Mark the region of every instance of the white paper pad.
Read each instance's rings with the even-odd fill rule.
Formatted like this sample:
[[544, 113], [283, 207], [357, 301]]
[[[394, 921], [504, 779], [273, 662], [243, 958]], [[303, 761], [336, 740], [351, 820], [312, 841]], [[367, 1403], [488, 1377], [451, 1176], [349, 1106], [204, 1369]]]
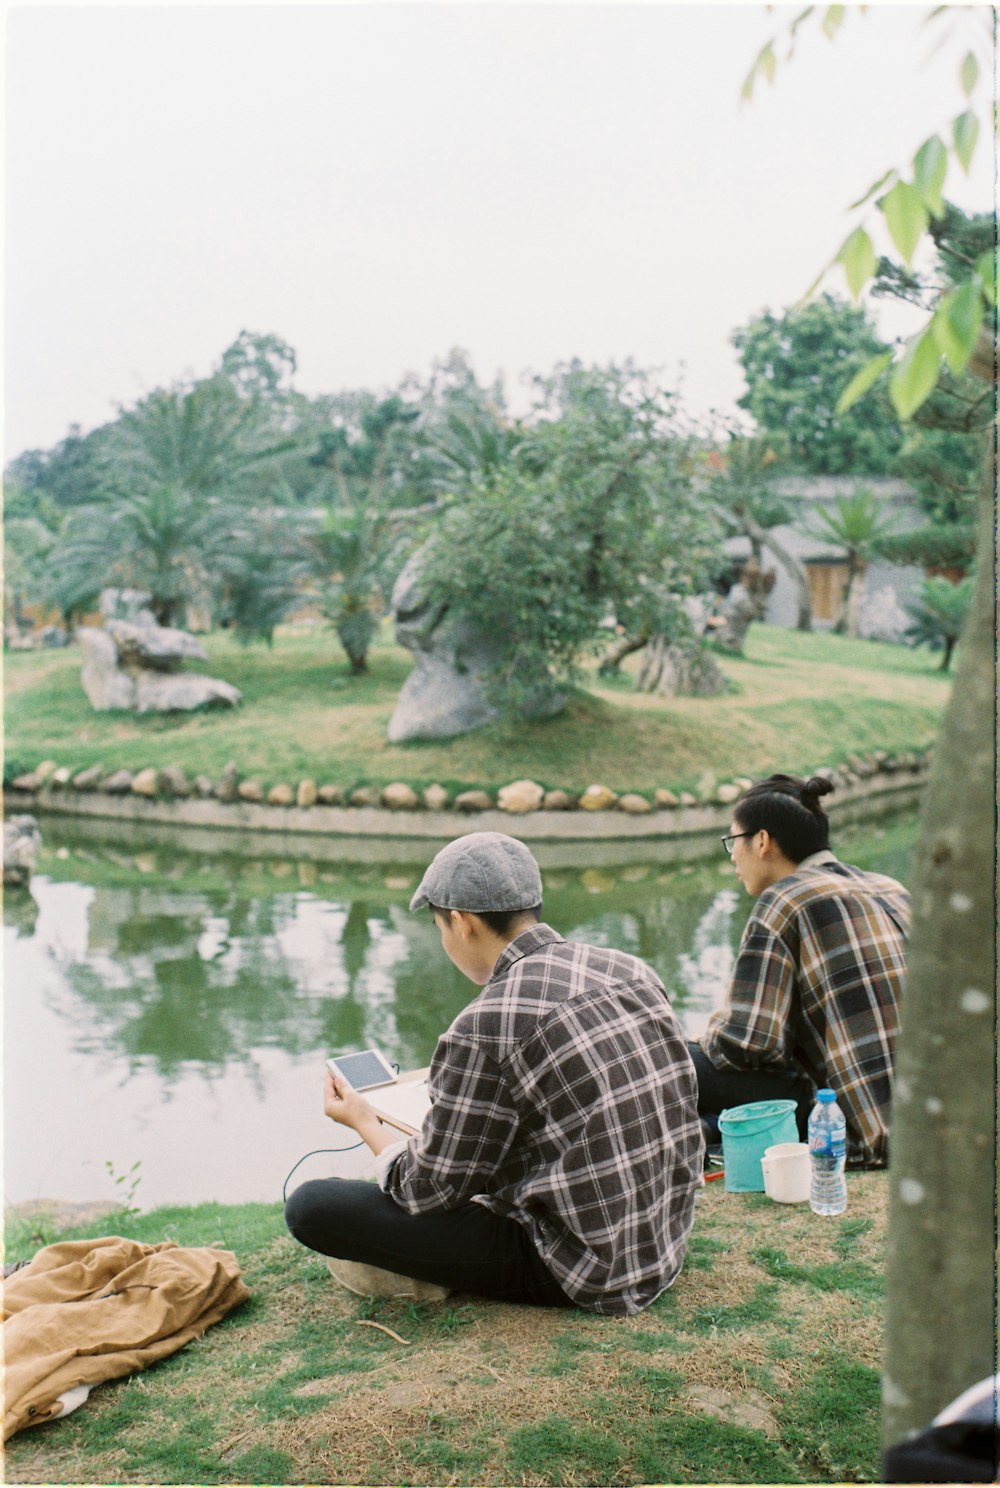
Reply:
[[430, 1105], [427, 1082], [421, 1081], [407, 1081], [366, 1093], [366, 1097], [378, 1113], [394, 1124], [398, 1122], [418, 1132]]

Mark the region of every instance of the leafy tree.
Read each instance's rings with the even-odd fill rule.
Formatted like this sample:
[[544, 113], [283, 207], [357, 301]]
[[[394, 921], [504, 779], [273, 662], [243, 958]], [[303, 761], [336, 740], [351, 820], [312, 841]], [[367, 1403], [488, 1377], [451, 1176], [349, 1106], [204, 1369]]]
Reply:
[[227, 515], [228, 526], [215, 546], [213, 561], [215, 623], [231, 627], [244, 644], [258, 639], [272, 645], [275, 627], [307, 602], [308, 594], [309, 566], [304, 554], [304, 535], [309, 519], [295, 507], [274, 506], [250, 511], [231, 509]]
[[730, 533], [747, 536], [751, 545], [751, 561], [756, 572], [762, 569], [763, 548], [767, 547], [787, 573], [795, 587], [797, 599], [797, 630], [811, 631], [812, 617], [808, 580], [802, 564], [776, 537], [773, 529], [794, 521], [795, 505], [775, 489], [774, 480], [781, 467], [781, 442], [732, 433], [726, 449], [712, 452], [716, 457], [706, 490]]
[[196, 383], [157, 390], [122, 415], [108, 433], [99, 498], [72, 510], [60, 531], [52, 559], [51, 597], [65, 615], [89, 606], [106, 586], [126, 586], [150, 590], [152, 610], [162, 624], [172, 624], [187, 604], [213, 605], [217, 558], [231, 526], [233, 510], [248, 510], [267, 490], [260, 477], [277, 480], [279, 458], [295, 444], [287, 435], [276, 434], [259, 402], [241, 396], [230, 380], [218, 374]]
[[[974, 546], [976, 497], [985, 443], [993, 418], [992, 390], [967, 370], [954, 375], [945, 365], [938, 383], [907, 426], [895, 469], [914, 490], [923, 515], [924, 523], [913, 531], [897, 534], [884, 545], [884, 554], [895, 561], [967, 573], [971, 565]], [[928, 225], [938, 255], [935, 273], [919, 274], [883, 257], [871, 289], [874, 296], [899, 298], [930, 312], [936, 300], [954, 288], [992, 246], [995, 226], [992, 214], [968, 215], [946, 202], [943, 215]]]
[[[906, 169], [891, 165], [851, 207], [860, 217], [829, 265], [821, 271], [809, 292], [810, 296], [832, 267], [842, 268], [854, 302], [877, 275], [881, 262], [871, 234], [885, 233], [906, 270], [911, 270], [916, 255], [948, 213], [943, 193], [952, 164], [968, 174], [982, 128], [975, 106], [976, 95], [986, 95], [983, 115], [992, 124], [994, 103], [990, 94], [995, 48], [993, 8], [935, 6], [926, 17], [927, 23], [959, 34], [964, 51], [957, 73], [962, 100], [945, 139], [937, 131], [922, 142]], [[997, 266], [995, 239], [953, 279], [953, 286], [937, 297], [923, 326], [900, 347], [879, 352], [851, 380], [836, 403], [839, 414], [847, 411], [887, 374], [889, 398], [901, 422], [909, 421], [939, 384], [943, 365], [955, 376], [967, 368], [988, 383], [994, 379]], [[792, 57], [799, 29], [810, 20], [818, 20], [825, 34], [832, 39], [854, 7], [809, 5], [798, 13], [788, 29], [788, 58]], [[777, 67], [774, 38], [763, 45], [744, 84], [743, 99], [749, 99], [759, 78], [773, 81]]]
[[243, 330], [237, 338], [223, 353], [218, 370], [221, 376], [226, 377], [244, 398], [259, 404], [288, 398], [291, 392], [291, 381], [297, 366], [296, 355], [292, 347], [281, 338], [273, 334], [260, 334]]
[[886, 515], [868, 488], [857, 487], [850, 496], [836, 498], [832, 510], [819, 507], [812, 512], [809, 529], [814, 535], [834, 542], [846, 555], [848, 574], [841, 613], [834, 626], [835, 632], [855, 637], [859, 634], [867, 571], [871, 559], [881, 551], [882, 546], [894, 523], [894, 518]]
[[680, 637], [685, 629], [683, 600], [702, 591], [722, 564], [720, 530], [696, 495], [688, 440], [680, 431], [675, 400], [635, 367], [586, 368], [575, 362], [536, 382], [533, 415], [524, 422], [512, 459], [449, 506], [439, 518], [424, 573], [434, 600], [462, 612], [487, 634], [501, 632], [510, 642], [490, 681], [495, 700], [510, 713], [541, 691], [575, 682], [580, 656], [606, 645], [608, 616], [613, 616], [624, 632], [645, 642], [656, 635]]
[[411, 474], [414, 486], [424, 500], [449, 501], [480, 481], [489, 484], [514, 454], [522, 436], [520, 423], [509, 416], [502, 382], [499, 378], [489, 388], [480, 385], [464, 351], [454, 350], [447, 359], [435, 362], [427, 385], [414, 384], [413, 391], [419, 398], [420, 412]]
[[9, 463], [6, 472], [6, 486], [17, 488], [23, 501], [45, 502], [54, 513], [84, 505], [100, 498], [106, 474], [108, 444], [113, 425], [108, 424], [83, 435], [78, 425], [72, 425], [64, 439], [47, 451], [33, 450], [25, 451]]
[[911, 623], [904, 635], [912, 645], [927, 645], [932, 649], [942, 649], [941, 671], [948, 671], [955, 646], [963, 631], [971, 603], [973, 582], [971, 578], [955, 583], [943, 577], [936, 576], [924, 580], [920, 593], [906, 604]]
[[[15, 514], [4, 513], [4, 583], [5, 617], [19, 630], [27, 621], [25, 606], [38, 602], [45, 589], [49, 557], [55, 539], [52, 529], [37, 516], [16, 514], [18, 503], [15, 498]], [[8, 501], [13, 493], [8, 489], [6, 494]]]
[[737, 402], [753, 416], [761, 438], [783, 441], [791, 470], [808, 474], [887, 474], [902, 441], [898, 427], [886, 400], [867, 401], [842, 414], [837, 412], [838, 399], [851, 378], [876, 354], [886, 350], [866, 312], [828, 293], [815, 300], [774, 315], [769, 309], [735, 332], [730, 340], [738, 351], [748, 389]]

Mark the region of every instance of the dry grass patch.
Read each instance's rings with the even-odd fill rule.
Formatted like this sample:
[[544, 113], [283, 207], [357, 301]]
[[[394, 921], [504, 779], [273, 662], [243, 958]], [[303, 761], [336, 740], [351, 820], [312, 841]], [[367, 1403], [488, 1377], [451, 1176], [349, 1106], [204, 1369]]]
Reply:
[[[324, 1264], [277, 1234], [243, 1261], [252, 1300], [199, 1342], [145, 1374], [99, 1390], [75, 1417], [11, 1441], [7, 1464], [9, 1482], [309, 1482], [385, 1484], [588, 1485], [646, 1482], [864, 1481], [878, 1468], [872, 1390], [881, 1347], [881, 1305], [876, 1296], [883, 1247], [887, 1176], [852, 1175], [848, 1215], [832, 1220], [709, 1185], [698, 1207], [689, 1264], [673, 1289], [642, 1314], [621, 1320], [453, 1297], [437, 1305], [361, 1300], [333, 1284]], [[850, 1440], [828, 1443], [824, 1400], [845, 1381], [856, 1393], [843, 1404]]]

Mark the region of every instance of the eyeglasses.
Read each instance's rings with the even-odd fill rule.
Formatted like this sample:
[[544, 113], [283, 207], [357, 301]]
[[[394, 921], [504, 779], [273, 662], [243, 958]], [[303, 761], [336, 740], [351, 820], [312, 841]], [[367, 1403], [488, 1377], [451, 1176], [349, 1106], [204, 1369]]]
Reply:
[[731, 859], [733, 855], [733, 842], [739, 838], [751, 837], [756, 834], [752, 832], [744, 832], [722, 836], [720, 839], [727, 854]]

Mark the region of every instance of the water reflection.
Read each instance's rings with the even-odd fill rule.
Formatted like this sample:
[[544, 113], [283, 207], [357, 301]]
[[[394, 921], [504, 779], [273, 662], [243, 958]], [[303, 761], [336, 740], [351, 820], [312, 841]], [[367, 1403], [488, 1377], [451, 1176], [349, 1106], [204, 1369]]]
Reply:
[[[421, 862], [353, 863], [196, 851], [148, 842], [97, 844], [77, 826], [47, 825], [33, 888], [37, 919], [5, 905], [8, 1177], [12, 1202], [47, 1191], [64, 1198], [95, 1196], [94, 1172], [110, 1158], [120, 1172], [140, 1157], [146, 1164], [142, 1204], [273, 1197], [294, 1157], [330, 1136], [318, 1110], [318, 1072], [325, 1053], [375, 1045], [404, 1069], [425, 1065], [441, 1032], [473, 993], [443, 954], [430, 916], [407, 911]], [[695, 1037], [723, 994], [749, 904], [725, 859], [595, 866], [543, 868], [546, 919], [569, 938], [626, 949], [646, 959], [660, 974], [689, 1034]], [[843, 856], [897, 873], [915, 834], [909, 821], [841, 846]]]
[[[150, 1061], [168, 1084], [185, 1066], [196, 1065], [208, 1075], [267, 1046], [295, 1055], [312, 1050], [378, 1046], [403, 1067], [426, 1063], [438, 1035], [472, 993], [468, 984], [443, 956], [429, 915], [412, 916], [387, 884], [346, 882], [290, 892], [248, 883], [225, 862], [214, 866], [229, 881], [225, 889], [198, 885], [204, 864], [194, 860], [192, 887], [150, 881], [132, 884], [61, 882], [42, 873], [34, 884], [40, 910], [31, 946], [58, 969], [56, 1003], [77, 1051], [114, 1053], [129, 1069]], [[622, 948], [645, 958], [658, 970], [680, 1011], [698, 1013], [713, 1005], [737, 935], [736, 892], [718, 887], [715, 867], [678, 885], [648, 875], [641, 885], [604, 871], [598, 905], [592, 869], [557, 887], [546, 881], [546, 918], [569, 938]], [[69, 895], [86, 926], [83, 945], [67, 940], [62, 930]], [[82, 866], [63, 860], [64, 871]]]

